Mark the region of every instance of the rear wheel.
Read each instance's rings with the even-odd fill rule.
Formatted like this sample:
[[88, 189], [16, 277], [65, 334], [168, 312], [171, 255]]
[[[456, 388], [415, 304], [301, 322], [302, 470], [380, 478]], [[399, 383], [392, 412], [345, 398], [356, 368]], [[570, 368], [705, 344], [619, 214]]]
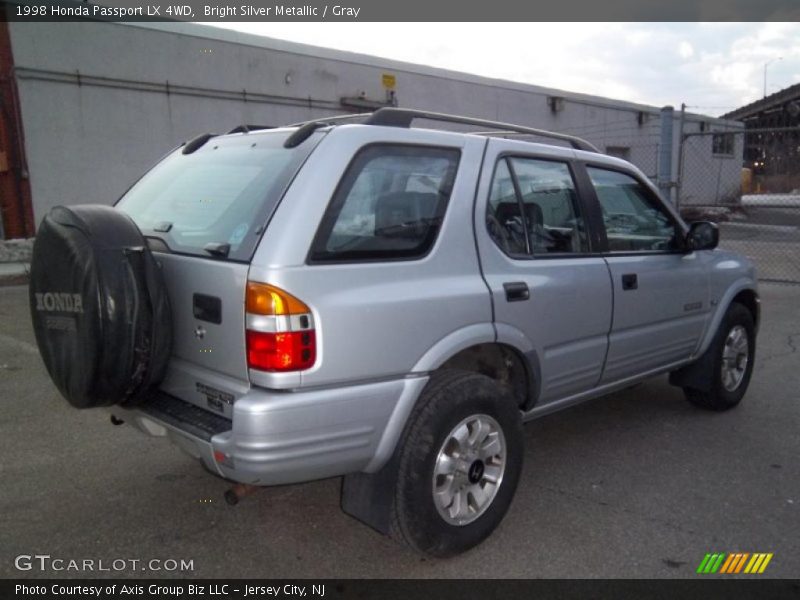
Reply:
[[747, 389], [751, 377], [755, 355], [755, 328], [752, 315], [748, 309], [740, 304], [734, 303], [729, 308], [711, 345], [707, 351], [713, 354], [709, 363], [713, 371], [711, 375], [711, 384], [708, 390], [699, 390], [684, 386], [685, 395], [690, 402], [702, 408], [719, 411], [727, 410], [739, 404]]
[[455, 555], [480, 543], [498, 526], [511, 503], [520, 474], [523, 455], [522, 430], [520, 414], [513, 401], [500, 385], [486, 376], [464, 371], [451, 370], [435, 373], [409, 419], [401, 441], [399, 466], [392, 521], [392, 536], [406, 543], [418, 552], [439, 557]]

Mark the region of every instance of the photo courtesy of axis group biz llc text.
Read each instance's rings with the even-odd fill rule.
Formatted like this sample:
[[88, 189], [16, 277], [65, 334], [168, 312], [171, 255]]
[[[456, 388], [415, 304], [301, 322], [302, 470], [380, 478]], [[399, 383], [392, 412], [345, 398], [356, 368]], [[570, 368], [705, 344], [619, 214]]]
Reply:
[[218, 584], [172, 583], [143, 585], [135, 582], [125, 583], [100, 583], [96, 584], [71, 584], [67, 583], [53, 584], [16, 584], [14, 592], [23, 596], [43, 596], [47, 595], [73, 597], [93, 597], [97, 598], [112, 597], [117, 593], [121, 597], [147, 596], [156, 597], [228, 597], [232, 594], [239, 594], [243, 597], [321, 597], [325, 596], [325, 584], [307, 586], [294, 584], [272, 585], [263, 586], [259, 585], [223, 583]]

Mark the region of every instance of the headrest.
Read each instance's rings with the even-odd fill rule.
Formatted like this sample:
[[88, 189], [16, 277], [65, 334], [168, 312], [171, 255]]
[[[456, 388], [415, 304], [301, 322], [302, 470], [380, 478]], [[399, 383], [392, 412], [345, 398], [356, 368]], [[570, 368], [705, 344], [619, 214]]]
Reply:
[[378, 197], [375, 209], [375, 230], [378, 235], [390, 237], [396, 236], [409, 237], [417, 237], [426, 231], [431, 224], [427, 221], [435, 216], [439, 196], [434, 193], [412, 192], [392, 192]]
[[527, 224], [529, 228], [543, 225], [543, 211], [539, 204], [533, 203], [525, 203], [524, 205]]
[[516, 202], [503, 202], [499, 204], [495, 210], [495, 217], [501, 224], [505, 225], [508, 221], [520, 216], [519, 204]]

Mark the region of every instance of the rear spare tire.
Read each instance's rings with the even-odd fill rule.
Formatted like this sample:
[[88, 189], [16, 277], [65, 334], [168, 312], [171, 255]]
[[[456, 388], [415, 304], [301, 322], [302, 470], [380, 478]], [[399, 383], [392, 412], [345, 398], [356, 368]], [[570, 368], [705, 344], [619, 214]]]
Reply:
[[137, 226], [128, 215], [108, 206], [95, 205], [53, 208], [44, 218], [38, 230], [32, 256], [29, 292], [30, 309], [38, 348], [50, 376], [62, 395], [76, 408], [89, 408], [116, 404], [131, 405], [141, 401], [149, 389], [162, 379], [171, 353], [171, 313], [162, 274]]

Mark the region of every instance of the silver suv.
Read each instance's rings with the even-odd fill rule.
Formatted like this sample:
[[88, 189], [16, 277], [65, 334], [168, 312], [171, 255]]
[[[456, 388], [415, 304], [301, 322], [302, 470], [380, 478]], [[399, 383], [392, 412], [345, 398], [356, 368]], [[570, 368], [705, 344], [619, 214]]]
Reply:
[[[53, 209], [40, 226], [32, 266], [31, 307], [39, 348], [54, 381], [70, 403], [80, 408], [115, 405], [112, 422], [128, 421], [149, 434], [167, 436], [218, 475], [239, 484], [233, 491], [344, 475], [342, 506], [347, 513], [427, 554], [448, 557], [486, 539], [503, 518], [517, 486], [523, 458], [523, 422], [666, 372], [698, 407], [723, 411], [740, 403], [752, 373], [759, 308], [754, 267], [743, 257], [716, 249], [719, 230], [710, 222], [686, 224], [640, 171], [627, 162], [603, 155], [581, 139], [519, 126], [387, 107], [353, 123], [333, 118], [277, 129], [241, 127], [226, 135], [202, 135], [171, 152], [125, 194], [115, 207], [87, 206]], [[485, 131], [466, 133], [411, 127], [416, 119]], [[508, 139], [521, 134], [554, 138], [568, 147]]]

